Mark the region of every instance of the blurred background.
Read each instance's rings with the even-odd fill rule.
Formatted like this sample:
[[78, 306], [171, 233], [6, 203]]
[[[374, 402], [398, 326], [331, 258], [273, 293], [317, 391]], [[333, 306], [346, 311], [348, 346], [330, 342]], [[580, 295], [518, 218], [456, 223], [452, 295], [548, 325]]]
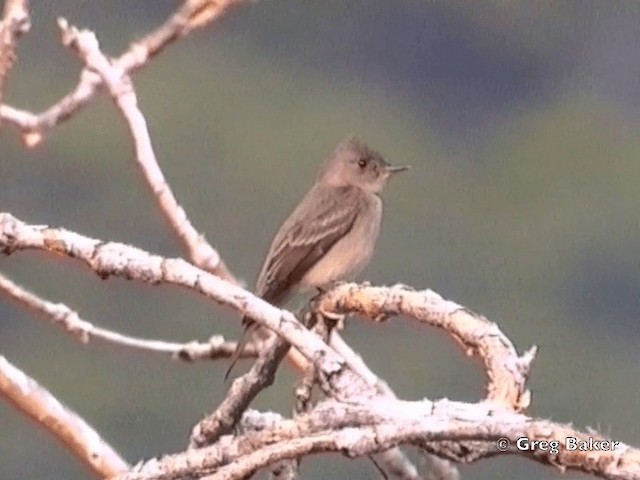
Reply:
[[[277, 227], [312, 182], [321, 159], [346, 135], [355, 133], [395, 163], [412, 164], [411, 172], [395, 179], [385, 192], [386, 214], [376, 256], [362, 278], [376, 284], [405, 283], [419, 289], [430, 288], [496, 321], [520, 351], [539, 345], [529, 385], [534, 396], [529, 414], [585, 428], [593, 427], [619, 441], [640, 445], [638, 380], [640, 291], [640, 3], [633, 1], [502, 2], [333, 0], [322, 2], [283, 0], [252, 3], [236, 8], [215, 25], [173, 45], [133, 77], [139, 100], [148, 121], [159, 161], [175, 193], [195, 225], [218, 248], [234, 273], [252, 285], [267, 247]], [[191, 426], [223, 398], [225, 362], [181, 365], [162, 358], [93, 345], [84, 346], [0, 296], [0, 352], [82, 415], [131, 462], [184, 448]], [[14, 129], [0, 129], [0, 208], [30, 223], [59, 225], [96, 238], [125, 242], [167, 256], [183, 255], [181, 246], [164, 222], [134, 164], [127, 130], [109, 99], [105, 95], [55, 130], [38, 149], [25, 152]], [[174, 288], [143, 285], [113, 278], [104, 282], [75, 261], [32, 252], [0, 258], [1, 271], [49, 300], [67, 303], [89, 321], [134, 335], [178, 341], [240, 334], [239, 317], [198, 297]], [[54, 19], [60, 15], [97, 33], [105, 51], [114, 56], [163, 21], [178, 4], [173, 0], [43, 1], [32, 2], [33, 28], [20, 44], [18, 62], [8, 81], [6, 103], [38, 112], [52, 104], [77, 83], [80, 62], [60, 45]], [[484, 396], [482, 369], [443, 334], [400, 317], [376, 326], [353, 318], [343, 335], [402, 399], [447, 398], [473, 402]], [[90, 478], [86, 471], [55, 442], [6, 404], [0, 404], [0, 479]], [[561, 473], [523, 459], [501, 457], [460, 468], [465, 479], [560, 478]], [[378, 478], [373, 464], [330, 455], [303, 461], [304, 478]], [[286, 366], [275, 384], [254, 403], [258, 408], [290, 413], [295, 377]], [[561, 478], [588, 478], [570, 473]]]

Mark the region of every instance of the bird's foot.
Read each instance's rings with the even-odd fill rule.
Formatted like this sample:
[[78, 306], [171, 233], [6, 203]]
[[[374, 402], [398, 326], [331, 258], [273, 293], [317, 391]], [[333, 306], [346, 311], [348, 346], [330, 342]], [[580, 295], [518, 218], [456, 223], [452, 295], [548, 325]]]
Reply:
[[319, 308], [317, 311], [318, 314], [323, 317], [328, 324], [330, 329], [337, 329], [339, 332], [345, 328], [345, 320], [348, 315], [333, 312], [325, 311]]

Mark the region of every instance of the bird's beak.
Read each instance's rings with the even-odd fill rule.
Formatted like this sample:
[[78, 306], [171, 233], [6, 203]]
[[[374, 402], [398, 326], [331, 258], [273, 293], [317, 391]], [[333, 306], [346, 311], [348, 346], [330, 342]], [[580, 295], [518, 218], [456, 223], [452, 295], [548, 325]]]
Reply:
[[390, 165], [385, 167], [385, 171], [390, 174], [393, 174], [411, 169], [409, 165], [396, 166], [392, 166]]

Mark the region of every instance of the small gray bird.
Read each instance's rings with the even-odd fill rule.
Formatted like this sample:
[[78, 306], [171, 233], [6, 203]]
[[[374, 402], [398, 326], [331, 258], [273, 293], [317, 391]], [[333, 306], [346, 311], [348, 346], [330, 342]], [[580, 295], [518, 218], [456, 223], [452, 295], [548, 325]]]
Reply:
[[[380, 229], [382, 213], [382, 199], [378, 196], [391, 175], [409, 168], [408, 166], [390, 166], [381, 155], [356, 138], [347, 138], [339, 144], [335, 151], [325, 160], [314, 184], [280, 228], [272, 242], [257, 280], [255, 294], [273, 305], [282, 305], [296, 291], [303, 291], [315, 288], [326, 289], [336, 282], [350, 279], [357, 275], [370, 261]], [[239, 357], [246, 343], [258, 325], [246, 316], [243, 320], [245, 332], [231, 360], [231, 364], [225, 375], [226, 379]]]

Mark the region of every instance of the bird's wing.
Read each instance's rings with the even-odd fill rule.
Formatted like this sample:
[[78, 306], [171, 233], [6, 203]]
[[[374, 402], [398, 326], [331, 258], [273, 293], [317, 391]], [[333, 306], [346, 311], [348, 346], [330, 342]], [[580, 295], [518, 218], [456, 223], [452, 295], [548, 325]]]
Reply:
[[[336, 242], [351, 230], [362, 205], [362, 192], [355, 187], [328, 187], [316, 184], [301, 201], [281, 227], [273, 240], [257, 281], [256, 294], [269, 302], [281, 303], [305, 274]], [[242, 322], [245, 328], [245, 332], [234, 353], [229, 367], [225, 375], [226, 380], [240, 356], [246, 343], [257, 326], [250, 317], [244, 317]]]
[[355, 187], [330, 187], [315, 185], [307, 194], [278, 231], [272, 243], [257, 281], [256, 293], [266, 300], [272, 302], [281, 302], [305, 274], [336, 242], [351, 230], [361, 206], [361, 191]]

